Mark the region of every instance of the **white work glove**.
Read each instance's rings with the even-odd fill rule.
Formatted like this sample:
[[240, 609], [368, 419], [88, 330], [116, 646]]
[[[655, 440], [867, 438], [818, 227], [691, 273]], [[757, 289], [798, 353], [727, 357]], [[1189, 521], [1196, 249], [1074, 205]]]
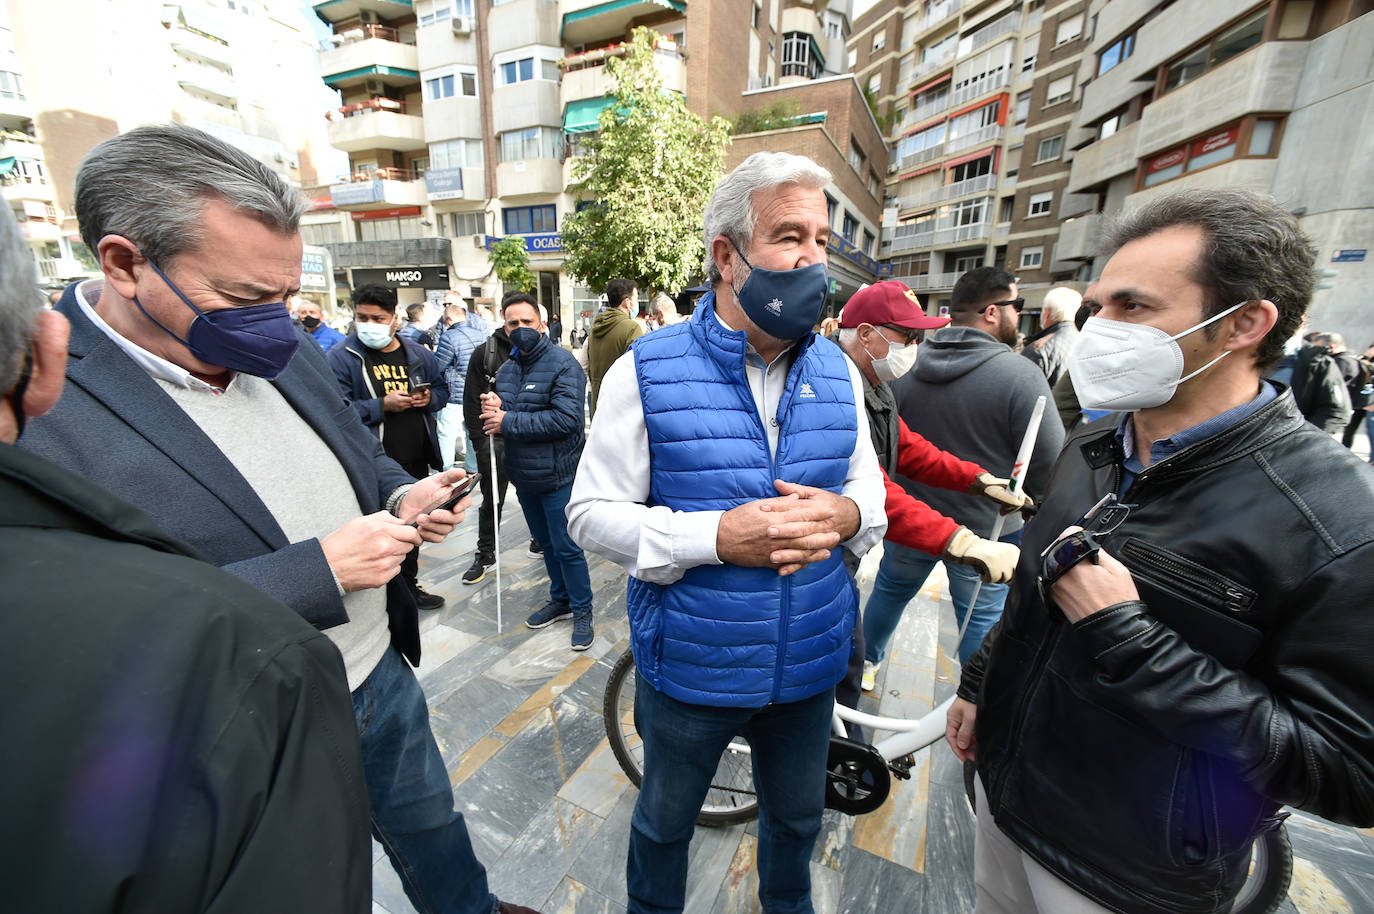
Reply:
[[1013, 491], [1010, 487], [1011, 479], [996, 477], [986, 471], [978, 475], [970, 485], [968, 490], [970, 494], [985, 496], [1001, 504], [1000, 514], [1007, 515], [1020, 510], [1024, 519], [1028, 519], [1035, 513], [1036, 508], [1031, 498], [1022, 491]]
[[996, 542], [981, 538], [965, 527], [960, 526], [947, 543], [942, 557], [970, 567], [979, 572], [984, 583], [1005, 583], [1011, 579], [1019, 559], [1019, 548], [1013, 544]]

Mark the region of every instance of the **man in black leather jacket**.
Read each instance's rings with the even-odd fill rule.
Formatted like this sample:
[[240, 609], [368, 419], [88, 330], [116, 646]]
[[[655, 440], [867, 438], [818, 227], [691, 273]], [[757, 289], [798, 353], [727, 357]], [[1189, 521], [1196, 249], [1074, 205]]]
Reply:
[[[1374, 471], [1302, 418], [1286, 388], [1260, 380], [1297, 328], [1313, 290], [1313, 251], [1292, 217], [1271, 201], [1235, 190], [1158, 199], [1120, 225], [1105, 251], [1116, 251], [1084, 301], [1094, 309], [1071, 371], [1081, 399], [1123, 410], [1079, 430], [1069, 439], [1055, 466], [1040, 513], [1028, 529], [1004, 618], [967, 664], [949, 718], [950, 746], [979, 765], [978, 911], [1225, 912], [1246, 877], [1250, 847], [1285, 803], [1346, 824], [1374, 824], [1374, 687], [1366, 671], [1374, 636]], [[1078, 517], [1108, 493], [1132, 506], [1118, 528], [1092, 542], [1061, 541]], [[1050, 584], [1043, 577], [1079, 555], [1087, 555]], [[1055, 543], [1049, 564], [1040, 554]]]

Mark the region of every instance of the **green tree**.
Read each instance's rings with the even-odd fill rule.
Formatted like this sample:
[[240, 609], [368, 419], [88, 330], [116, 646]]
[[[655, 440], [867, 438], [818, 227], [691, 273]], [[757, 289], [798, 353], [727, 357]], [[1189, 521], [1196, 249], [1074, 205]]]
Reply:
[[563, 219], [564, 268], [597, 291], [615, 277], [634, 278], [644, 289], [677, 291], [700, 275], [704, 252], [701, 237], [702, 216], [711, 191], [722, 175], [729, 123], [715, 116], [708, 123], [688, 110], [682, 94], [664, 90], [655, 59], [656, 32], [636, 27], [624, 58], [607, 60], [607, 73], [615, 87], [600, 115], [598, 134], [587, 141], [588, 152], [574, 163], [574, 179], [581, 187], [579, 195], [591, 203]]
[[529, 292], [536, 286], [537, 278], [528, 265], [528, 257], [523, 236], [510, 235], [503, 238], [492, 244], [489, 254], [489, 259], [498, 278], [507, 289]]

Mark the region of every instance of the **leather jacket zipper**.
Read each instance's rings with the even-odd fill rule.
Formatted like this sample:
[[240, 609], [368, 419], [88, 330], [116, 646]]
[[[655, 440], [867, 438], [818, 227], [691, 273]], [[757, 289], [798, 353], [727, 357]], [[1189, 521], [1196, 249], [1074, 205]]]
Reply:
[[1182, 586], [1194, 596], [1210, 604], [1235, 612], [1244, 612], [1250, 609], [1255, 597], [1220, 576], [1171, 558], [1161, 550], [1154, 549], [1134, 539], [1126, 539], [1122, 546], [1122, 553], [1146, 568], [1164, 574], [1169, 582]]

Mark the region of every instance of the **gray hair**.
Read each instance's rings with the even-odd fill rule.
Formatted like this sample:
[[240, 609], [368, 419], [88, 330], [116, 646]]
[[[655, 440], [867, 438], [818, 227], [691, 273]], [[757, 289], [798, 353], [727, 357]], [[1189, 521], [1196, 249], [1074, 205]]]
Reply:
[[751, 201], [754, 193], [793, 183], [809, 188], [821, 189], [831, 181], [830, 173], [807, 157], [786, 153], [769, 153], [759, 152], [751, 155], [719, 182], [714, 191], [705, 211], [703, 236], [705, 248], [703, 267], [709, 282], [713, 284], [722, 279], [711, 253], [712, 240], [719, 235], [724, 235], [742, 250], [750, 246], [756, 223], [756, 215]]
[[98, 257], [98, 243], [109, 234], [121, 235], [136, 243], [145, 256], [164, 267], [179, 254], [194, 249], [201, 243], [201, 217], [204, 203], [215, 198], [284, 234], [296, 235], [306, 203], [281, 177], [248, 154], [200, 130], [178, 124], [139, 127], [95, 146], [82, 162], [76, 178], [75, 207], [84, 242]]
[[1073, 289], [1061, 286], [1049, 290], [1044, 297], [1041, 308], [1041, 324], [1072, 320], [1081, 304], [1082, 300], [1082, 295]]
[[18, 379], [24, 357], [31, 346], [36, 316], [41, 307], [41, 296], [36, 283], [36, 270], [33, 258], [9, 207], [3, 205], [0, 217], [0, 394], [9, 394]]
[[841, 344], [846, 344], [857, 338], [858, 328], [841, 328], [838, 332], [838, 339]]
[[[1263, 373], [1283, 356], [1285, 344], [1298, 330], [1315, 288], [1315, 248], [1301, 229], [1296, 218], [1270, 197], [1242, 190], [1210, 188], [1180, 192], [1161, 197], [1119, 220], [1107, 234], [1103, 252], [1109, 256], [1128, 243], [1177, 226], [1194, 226], [1202, 230], [1204, 237], [1201, 254], [1193, 267], [1193, 278], [1205, 291], [1203, 318], [1211, 317], [1238, 303], [1268, 299], [1276, 305], [1279, 319], [1259, 345], [1256, 354], [1257, 366]], [[1214, 323], [1203, 330], [1209, 339], [1215, 339], [1220, 328]]]

